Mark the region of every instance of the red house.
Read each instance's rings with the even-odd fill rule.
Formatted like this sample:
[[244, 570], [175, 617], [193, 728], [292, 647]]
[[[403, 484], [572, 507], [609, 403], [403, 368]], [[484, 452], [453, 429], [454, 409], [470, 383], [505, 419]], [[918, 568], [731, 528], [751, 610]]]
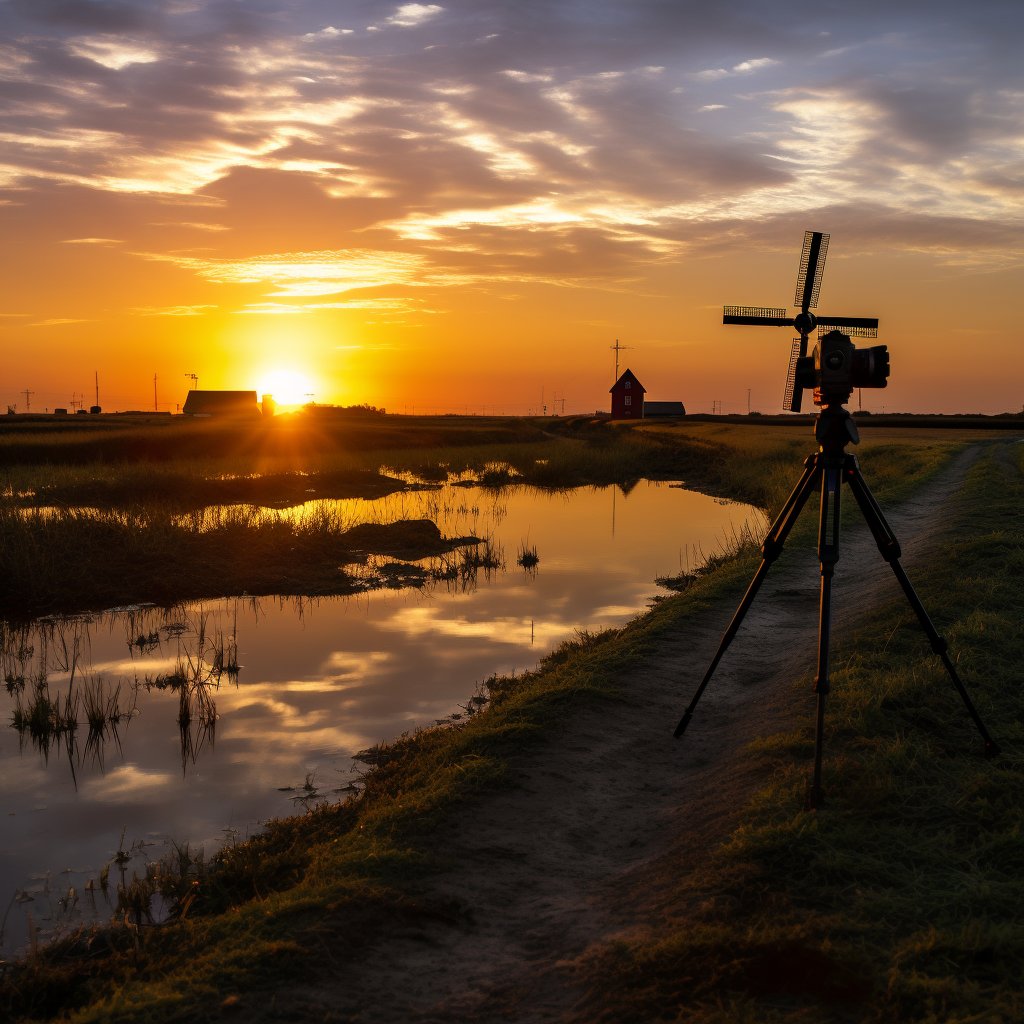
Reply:
[[639, 419], [644, 417], [644, 399], [645, 389], [640, 383], [631, 370], [626, 369], [615, 383], [610, 390], [611, 396], [611, 415], [613, 419], [635, 418]]

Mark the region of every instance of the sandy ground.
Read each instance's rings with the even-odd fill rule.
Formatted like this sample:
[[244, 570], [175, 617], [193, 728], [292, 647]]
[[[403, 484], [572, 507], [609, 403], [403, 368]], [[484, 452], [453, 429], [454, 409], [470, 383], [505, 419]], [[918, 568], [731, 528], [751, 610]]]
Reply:
[[[790, 721], [813, 721], [819, 575], [815, 550], [790, 544], [772, 569], [749, 614], [712, 680], [682, 741], [671, 734], [716, 650], [735, 607], [731, 600], [689, 621], [649, 659], [629, 685], [630, 700], [610, 710], [576, 713], [550, 742], [513, 766], [519, 785], [477, 802], [436, 842], [459, 868], [437, 880], [433, 898], [454, 898], [473, 908], [469, 921], [409, 931], [367, 957], [357, 972], [346, 971], [341, 991], [328, 980], [308, 997], [326, 1007], [326, 1019], [361, 1024], [441, 1024], [508, 1021], [526, 1024], [587, 1021], [577, 964], [588, 952], [625, 935], [656, 934], [665, 923], [685, 914], [657, 884], [657, 878], [686, 870], [728, 835], [731, 819], [757, 781], [741, 754], [749, 740]], [[860, 517], [843, 535], [833, 592], [833, 637], [838, 637], [865, 608], [900, 592]], [[913, 580], [914, 563], [926, 556], [929, 534], [981, 447], [974, 445], [909, 502], [884, 511], [903, 548], [903, 563]], [[802, 517], [817, 517], [817, 500], [813, 495]], [[808, 686], [794, 695], [791, 680], [806, 679]], [[843, 504], [854, 504], [850, 489], [844, 489]]]

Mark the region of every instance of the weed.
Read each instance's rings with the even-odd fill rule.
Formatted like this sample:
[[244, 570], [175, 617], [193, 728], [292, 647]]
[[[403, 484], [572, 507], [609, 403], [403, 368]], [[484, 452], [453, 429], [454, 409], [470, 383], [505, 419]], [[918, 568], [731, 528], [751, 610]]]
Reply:
[[516, 559], [517, 564], [528, 571], [536, 569], [540, 561], [536, 545], [532, 545], [527, 541], [521, 541]]

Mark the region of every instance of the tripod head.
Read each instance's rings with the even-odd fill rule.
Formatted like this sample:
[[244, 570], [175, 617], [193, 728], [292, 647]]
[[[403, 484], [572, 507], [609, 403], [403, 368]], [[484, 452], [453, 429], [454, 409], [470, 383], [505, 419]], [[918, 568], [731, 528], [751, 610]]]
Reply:
[[856, 424], [845, 407], [855, 387], [885, 388], [890, 371], [887, 345], [856, 349], [849, 336], [835, 329], [821, 337], [812, 355], [798, 359], [796, 366], [796, 380], [801, 387], [813, 388], [813, 401], [821, 410], [815, 422], [815, 436], [825, 454], [841, 454], [847, 443], [860, 443]]
[[[823, 395], [820, 410], [815, 420], [814, 433], [824, 455], [842, 455], [848, 443], [858, 444], [860, 440], [858, 429], [852, 416], [845, 406], [852, 394], [852, 389]], [[819, 401], [816, 394], [815, 402]]]

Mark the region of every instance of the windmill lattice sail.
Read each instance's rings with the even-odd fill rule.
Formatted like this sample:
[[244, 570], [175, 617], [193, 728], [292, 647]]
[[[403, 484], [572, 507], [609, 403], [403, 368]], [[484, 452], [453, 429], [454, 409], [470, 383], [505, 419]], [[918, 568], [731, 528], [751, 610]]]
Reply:
[[794, 316], [788, 314], [786, 308], [742, 305], [723, 306], [723, 323], [731, 325], [790, 327], [800, 334], [793, 342], [784, 395], [784, 408], [795, 413], [801, 410], [803, 388], [797, 384], [797, 362], [807, 356], [808, 336], [815, 330], [824, 333], [839, 327], [847, 334], [864, 337], [877, 337], [878, 318], [811, 314], [809, 310], [817, 306], [830, 237], [828, 233], [805, 231], [802, 245], [794, 298], [794, 303], [801, 311]]

